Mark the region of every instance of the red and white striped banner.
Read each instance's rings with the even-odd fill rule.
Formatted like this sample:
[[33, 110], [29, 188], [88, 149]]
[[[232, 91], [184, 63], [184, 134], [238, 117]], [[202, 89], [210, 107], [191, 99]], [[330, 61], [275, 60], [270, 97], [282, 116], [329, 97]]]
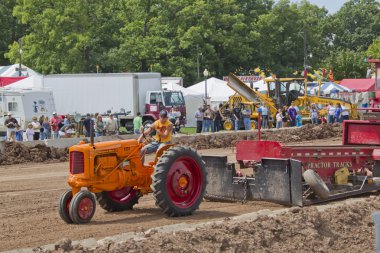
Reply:
[[[255, 82], [259, 81], [263, 79], [261, 76], [237, 76], [238, 78], [244, 82]], [[228, 76], [224, 76], [223, 79], [223, 80], [228, 82], [229, 80]]]

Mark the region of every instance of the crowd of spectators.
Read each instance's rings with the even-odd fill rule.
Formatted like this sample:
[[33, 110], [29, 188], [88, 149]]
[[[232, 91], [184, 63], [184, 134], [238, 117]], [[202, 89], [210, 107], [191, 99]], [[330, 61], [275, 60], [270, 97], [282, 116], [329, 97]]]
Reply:
[[[229, 121], [233, 124], [233, 128], [235, 131], [243, 129], [246, 130], [251, 130], [252, 126], [258, 124], [252, 117], [252, 110], [250, 105], [248, 104], [235, 103], [229, 117], [222, 112], [223, 108], [221, 103], [218, 108], [214, 107], [212, 110], [210, 105], [203, 107], [199, 107], [195, 114], [197, 124], [196, 131], [197, 133], [206, 132], [217, 132], [223, 129], [223, 122]], [[266, 103], [261, 103], [257, 110], [260, 116], [261, 128], [268, 128], [273, 127], [277, 128], [290, 127], [298, 127], [302, 126], [303, 117], [302, 116], [299, 107], [293, 102], [289, 107], [285, 106], [277, 109], [277, 113], [271, 118], [271, 112]], [[327, 107], [321, 108], [328, 113], [325, 115], [320, 113], [320, 110], [316, 104], [312, 104], [303, 110], [303, 116], [307, 116], [305, 114], [309, 114], [310, 121], [312, 124], [329, 123], [340, 123], [344, 120], [348, 120], [350, 112], [348, 107], [343, 101], [342, 104], [338, 103], [334, 106], [331, 102]], [[252, 124], [253, 120], [255, 124]]]
[[[99, 113], [93, 114], [88, 114], [77, 123], [71, 115], [58, 115], [55, 111], [50, 119], [46, 116], [42, 116], [38, 118], [35, 115], [25, 130], [20, 129], [19, 122], [10, 113], [4, 123], [7, 129], [7, 141], [27, 141], [79, 137], [81, 133], [86, 137], [90, 137], [92, 126], [95, 137], [117, 135], [119, 130], [119, 123], [117, 119], [113, 114], [109, 114], [105, 120]], [[251, 130], [252, 126], [252, 107], [248, 104], [235, 103], [231, 112], [227, 117], [222, 104], [213, 108], [209, 105], [199, 107], [195, 114], [196, 122], [196, 133], [207, 132], [217, 132], [223, 129], [223, 123], [227, 121], [231, 122], [235, 131], [242, 129]], [[297, 127], [302, 126], [302, 117], [299, 109], [293, 102], [289, 107], [285, 106], [278, 109], [273, 120], [271, 117], [271, 111], [265, 103], [262, 103], [257, 110], [259, 112], [262, 128], [269, 128], [272, 126], [277, 128], [288, 127]], [[331, 102], [325, 109], [327, 115], [321, 115], [319, 107], [315, 104], [311, 104], [311, 106], [303, 111], [309, 111], [311, 124], [328, 123], [339, 123], [349, 119], [349, 108], [343, 101], [342, 104], [338, 103], [334, 106]], [[178, 108], [174, 107], [168, 112], [169, 120], [174, 124], [173, 133], [179, 132], [181, 113]], [[137, 112], [137, 116], [133, 120], [133, 134], [141, 134], [143, 124], [141, 114]]]
[[96, 137], [114, 135], [118, 133], [119, 127], [118, 121], [112, 113], [108, 115], [107, 119], [103, 120], [102, 116], [97, 113], [95, 114], [88, 114], [77, 123], [72, 115], [59, 115], [54, 111], [51, 117], [43, 116], [38, 118], [34, 116], [31, 122], [27, 124], [27, 128], [25, 130], [21, 129], [19, 122], [9, 113], [4, 123], [4, 124], [7, 129], [7, 141], [28, 141], [65, 138], [78, 137], [82, 134], [86, 137], [90, 137], [91, 130], [91, 126], [93, 126], [93, 132]]

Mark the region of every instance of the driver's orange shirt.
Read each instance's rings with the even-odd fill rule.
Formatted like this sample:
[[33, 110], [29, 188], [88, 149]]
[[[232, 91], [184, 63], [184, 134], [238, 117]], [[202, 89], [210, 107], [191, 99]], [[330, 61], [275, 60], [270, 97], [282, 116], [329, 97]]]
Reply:
[[[165, 133], [165, 132], [170, 125], [172, 125], [172, 123], [168, 120], [164, 123], [163, 123], [159, 120], [158, 120], [154, 122], [153, 126], [156, 131], [156, 132]], [[155, 137], [156, 141], [163, 143], [170, 142], [172, 139], [172, 131], [169, 131], [168, 136], [165, 138], [162, 137], [157, 134], [156, 135]]]

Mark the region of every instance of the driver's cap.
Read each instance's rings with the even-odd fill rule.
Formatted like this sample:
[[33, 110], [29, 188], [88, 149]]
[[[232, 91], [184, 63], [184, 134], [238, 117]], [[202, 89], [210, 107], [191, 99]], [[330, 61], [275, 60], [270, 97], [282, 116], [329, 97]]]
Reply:
[[167, 118], [168, 116], [168, 112], [165, 110], [161, 110], [159, 115], [161, 116], [159, 117]]

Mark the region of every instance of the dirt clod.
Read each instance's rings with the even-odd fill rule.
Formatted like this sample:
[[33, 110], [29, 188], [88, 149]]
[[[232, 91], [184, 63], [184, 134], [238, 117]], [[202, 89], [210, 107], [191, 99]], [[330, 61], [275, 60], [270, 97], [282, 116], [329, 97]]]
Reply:
[[59, 241], [55, 244], [55, 249], [56, 251], [60, 249], [62, 249], [64, 251], [68, 251], [72, 249], [72, 241], [69, 239], [65, 238]]

